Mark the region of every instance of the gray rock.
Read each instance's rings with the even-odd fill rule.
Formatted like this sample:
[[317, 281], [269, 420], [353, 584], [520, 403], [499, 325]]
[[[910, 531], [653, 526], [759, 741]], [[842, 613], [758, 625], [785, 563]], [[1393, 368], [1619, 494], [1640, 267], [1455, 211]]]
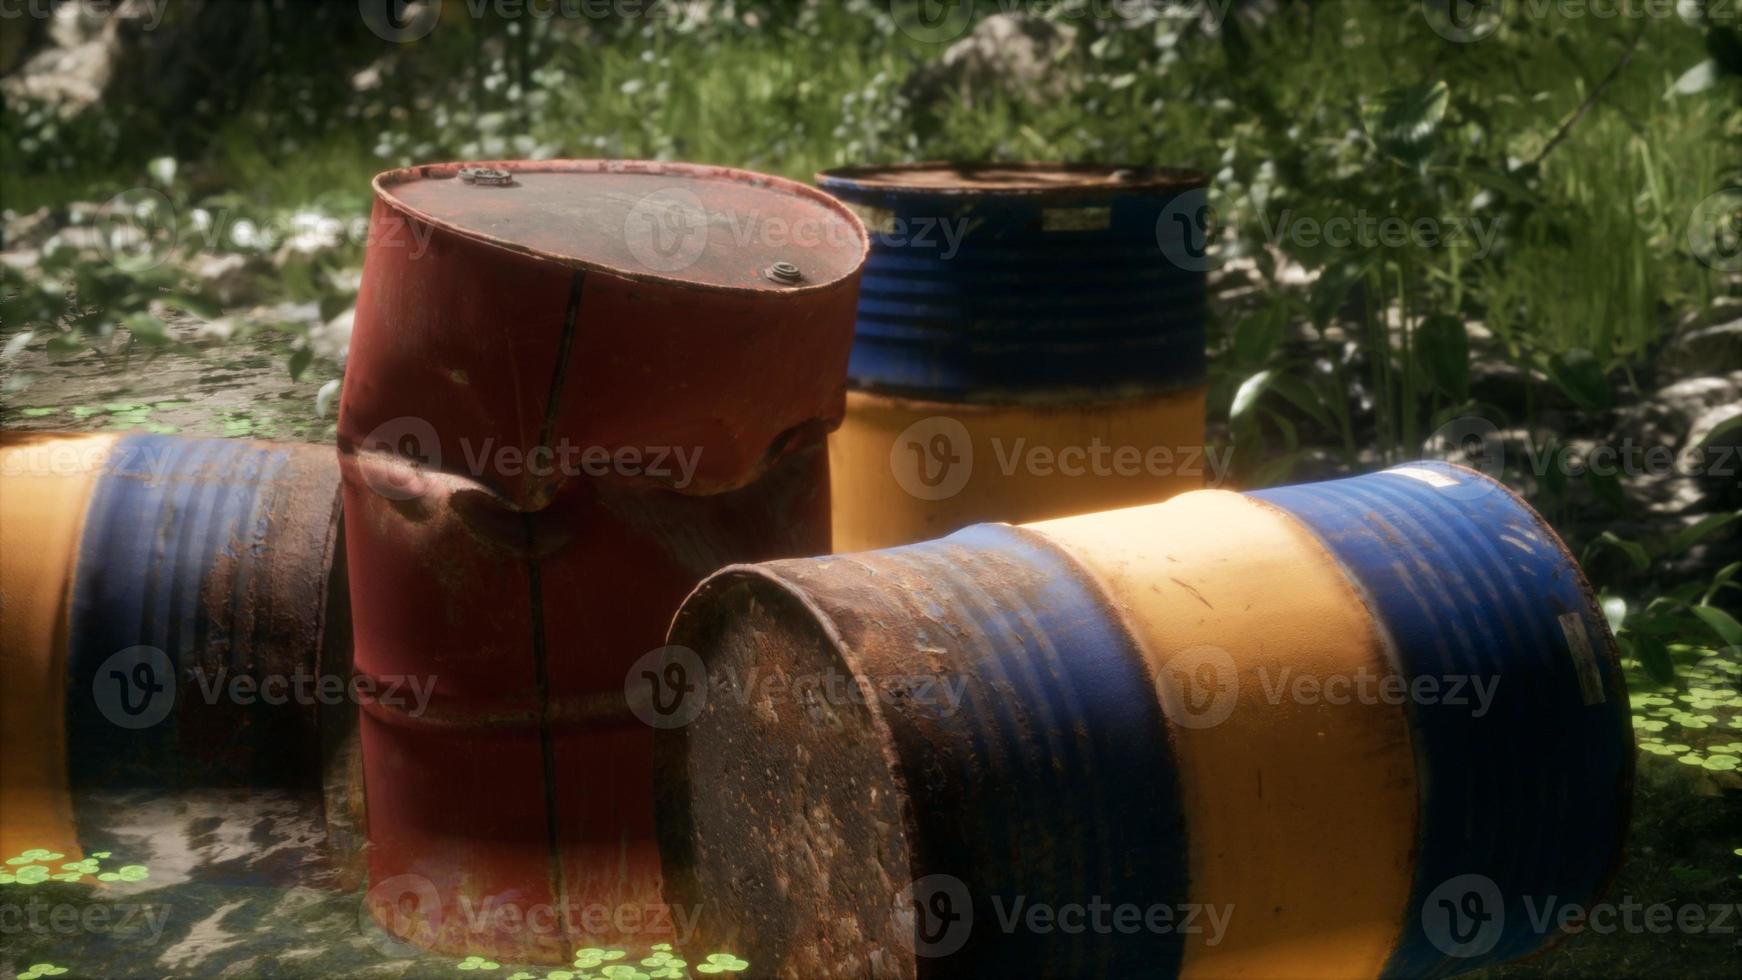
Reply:
[[1742, 370], [1742, 314], [1742, 307], [1732, 303], [1716, 306], [1681, 325], [1658, 356], [1657, 366], [1671, 378]]
[[951, 94], [972, 105], [987, 92], [1000, 91], [1006, 94], [1055, 98], [1068, 94], [1072, 73], [1057, 71], [1057, 66], [1072, 50], [1078, 30], [1073, 26], [1013, 13], [1000, 13], [980, 20], [969, 35], [951, 45], [937, 61], [916, 71], [905, 86], [906, 93], [917, 102], [927, 102]]
[[190, 260], [187, 268], [204, 293], [210, 296], [225, 307], [258, 301], [262, 281], [247, 256], [233, 253], [217, 254], [200, 252]]

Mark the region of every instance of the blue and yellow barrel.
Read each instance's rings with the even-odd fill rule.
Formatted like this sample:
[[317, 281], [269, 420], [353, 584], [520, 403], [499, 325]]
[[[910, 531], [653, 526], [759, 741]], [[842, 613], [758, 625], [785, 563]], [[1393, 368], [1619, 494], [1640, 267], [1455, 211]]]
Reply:
[[7, 432], [0, 435], [0, 711], [7, 757], [0, 771], [0, 851], [48, 850], [75, 860], [90, 850], [123, 850], [115, 835], [127, 816], [114, 800], [131, 792], [171, 792], [190, 787], [263, 787], [320, 790], [323, 754], [336, 755], [350, 705], [335, 684], [349, 682], [349, 619], [339, 541], [338, 469], [331, 448], [147, 435]]
[[1553, 941], [1530, 910], [1595, 902], [1618, 866], [1629, 806], [1634, 745], [1614, 639], [1586, 581], [1554, 532], [1507, 488], [1469, 469], [1424, 462], [1345, 480], [1244, 494], [1205, 489], [1151, 505], [1031, 524], [975, 526], [938, 541], [869, 553], [728, 568], [706, 582], [680, 612], [671, 637], [674, 664], [693, 657], [683, 725], [659, 733], [659, 810], [669, 900], [700, 903], [703, 939], [783, 977], [1408, 977], [1445, 976], [1527, 955]]
[[1205, 483], [1204, 429], [1205, 353], [1204, 175], [1171, 169], [1050, 164], [929, 164], [845, 168], [819, 174], [818, 185], [856, 209], [873, 235], [859, 297], [845, 421], [831, 439], [834, 550], [844, 552], [922, 541], [982, 521], [1029, 521], [1157, 500]]

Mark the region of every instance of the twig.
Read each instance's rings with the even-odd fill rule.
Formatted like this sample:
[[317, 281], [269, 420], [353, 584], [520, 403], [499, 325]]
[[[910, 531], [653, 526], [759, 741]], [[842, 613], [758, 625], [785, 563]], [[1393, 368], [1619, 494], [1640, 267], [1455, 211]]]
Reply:
[[1530, 161], [1529, 166], [1534, 167], [1538, 165], [1565, 140], [1571, 130], [1588, 112], [1630, 62], [1644, 33], [1646, 22], [1643, 18], [1638, 28], [1634, 31], [1622, 56], [1618, 61], [1558, 129], [1537, 155]]

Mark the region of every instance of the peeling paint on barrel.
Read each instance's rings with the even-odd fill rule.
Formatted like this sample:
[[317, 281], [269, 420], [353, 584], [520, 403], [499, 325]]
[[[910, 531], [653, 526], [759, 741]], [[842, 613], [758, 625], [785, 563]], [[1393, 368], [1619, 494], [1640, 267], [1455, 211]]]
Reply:
[[[1621, 858], [1632, 786], [1633, 736], [1616, 645], [1583, 575], [1547, 524], [1505, 487], [1472, 470], [1424, 462], [1355, 478], [1244, 494], [1197, 490], [1158, 504], [1022, 525], [978, 525], [941, 540], [860, 554], [728, 568], [707, 579], [681, 609], [667, 642], [702, 658], [706, 698], [687, 725], [660, 732], [655, 743], [660, 840], [670, 897], [702, 904], [702, 942], [731, 946], [773, 977], [1445, 976], [1530, 955], [1555, 938], [1531, 928], [1526, 902], [1546, 894], [1577, 907], [1599, 901]], [[1016, 901], [1053, 911], [1095, 900], [1108, 907], [1226, 914], [1218, 932], [1144, 929], [1135, 934], [1026, 928]], [[1331, 685], [1368, 676], [1379, 691], [1461, 682], [1465, 697], [1322, 697], [1290, 685], [1296, 676]], [[841, 678], [854, 695], [816, 700], [787, 686], [731, 696], [746, 676]], [[1447, 896], [1487, 917], [1473, 939], [1444, 922]]]
[[[996, 457], [1031, 445], [1052, 453], [1082, 451], [1105, 439], [1139, 450], [1198, 451], [1204, 442], [1206, 268], [1177, 246], [1202, 207], [1207, 175], [1181, 169], [1033, 163], [918, 163], [844, 168], [818, 174], [818, 184], [865, 213], [873, 234], [857, 315], [846, 420], [830, 442], [835, 481], [834, 528], [837, 550], [850, 551], [918, 541], [983, 521], [1027, 521], [1139, 503], [1204, 485], [1202, 472], [1090, 473], [1067, 479], [1000, 464]], [[915, 488], [898, 457], [921, 430], [941, 451], [916, 462], [922, 473], [937, 469], [938, 482]], [[934, 441], [939, 420], [953, 432], [947, 448]]]
[[[670, 928], [592, 930], [565, 917], [553, 930], [470, 928], [466, 911], [493, 901], [519, 908], [644, 907], [662, 903], [651, 810], [651, 732], [627, 706], [624, 679], [636, 659], [659, 644], [673, 611], [702, 575], [729, 562], [817, 553], [829, 549], [825, 433], [840, 421], [864, 231], [848, 210], [813, 188], [727, 168], [619, 161], [490, 162], [511, 175], [506, 185], [483, 187], [457, 180], [458, 164], [427, 165], [380, 175], [339, 428], [360, 670], [367, 677], [421, 676], [433, 684], [433, 698], [417, 712], [366, 704], [360, 732], [369, 802], [370, 880], [381, 883], [409, 875], [429, 885], [435, 906], [382, 923], [437, 951], [558, 962], [579, 946], [672, 940]], [[824, 231], [812, 247], [760, 234], [775, 222]], [[511, 457], [570, 460], [546, 472], [502, 463]], [[689, 469], [655, 473], [648, 457], [681, 455]], [[798, 268], [796, 283], [763, 274], [779, 262]], [[635, 237], [676, 230], [673, 250]]]
[[[313, 796], [322, 781], [322, 739], [348, 725], [349, 703], [324, 704], [318, 695], [321, 679], [350, 679], [349, 597], [344, 586], [338, 469], [330, 447], [143, 435], [100, 437], [11, 432], [0, 439], [7, 463], [0, 503], [8, 538], [46, 516], [37, 490], [62, 485], [79, 519], [47, 546], [70, 558], [63, 568], [41, 556], [27, 570], [8, 567], [7, 595], [23, 590], [53, 597], [65, 634], [8, 651], [7, 714], [28, 714], [41, 731], [8, 733], [8, 741], [49, 755], [60, 785], [37, 787], [14, 800], [58, 796], [68, 802], [51, 808], [63, 851], [115, 850], [137, 830], [129, 816], [147, 801], [166, 807], [196, 791], [266, 788]], [[131, 649], [147, 652], [118, 671], [115, 659]], [[31, 666], [13, 670], [13, 657], [29, 658]]]

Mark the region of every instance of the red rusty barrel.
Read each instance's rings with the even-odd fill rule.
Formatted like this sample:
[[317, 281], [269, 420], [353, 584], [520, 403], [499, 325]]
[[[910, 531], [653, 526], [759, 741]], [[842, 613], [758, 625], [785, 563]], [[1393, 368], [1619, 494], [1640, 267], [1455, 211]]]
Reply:
[[563, 961], [576, 946], [681, 940], [679, 919], [662, 906], [649, 777], [653, 729], [636, 715], [659, 718], [632, 666], [659, 643], [684, 594], [709, 572], [730, 563], [830, 550], [826, 433], [840, 421], [865, 233], [855, 216], [825, 194], [793, 182], [725, 168], [618, 160], [427, 165], [380, 174], [339, 426], [359, 670], [381, 684], [414, 677], [434, 688], [422, 711], [367, 705], [361, 735], [369, 807], [371, 911], [387, 931], [432, 949], [528, 961]]

